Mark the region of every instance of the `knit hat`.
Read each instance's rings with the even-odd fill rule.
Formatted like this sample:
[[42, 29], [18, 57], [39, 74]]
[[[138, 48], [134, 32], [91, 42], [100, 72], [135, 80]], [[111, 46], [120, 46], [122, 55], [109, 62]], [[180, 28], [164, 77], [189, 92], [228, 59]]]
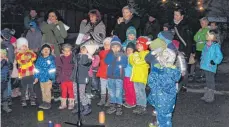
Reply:
[[129, 48], [133, 49], [135, 52], [136, 48], [134, 47], [136, 47], [134, 43], [130, 42], [130, 44], [129, 42], [126, 48], [126, 49]]
[[11, 44], [17, 43], [16, 42], [17, 40], [13, 35], [10, 40]]
[[16, 44], [17, 42], [17, 48], [19, 49], [24, 45], [26, 45], [28, 48], [28, 42], [26, 38], [22, 37], [21, 36], [18, 40], [17, 38]]
[[168, 27], [166, 28], [170, 29], [170, 27], [169, 23], [165, 23], [163, 26], [164, 27]]
[[141, 44], [143, 46], [144, 50], [147, 50], [148, 48], [147, 42], [151, 41], [149, 40], [151, 39], [145, 36], [140, 36], [137, 40], [137, 44]]
[[47, 44], [43, 44], [40, 50], [40, 53], [42, 53], [42, 50], [45, 48], [49, 48], [50, 52], [50, 55], [52, 53], [52, 49], [50, 45], [46, 43]]
[[163, 40], [168, 44], [171, 43], [174, 37], [174, 36], [171, 31], [163, 31], [158, 34], [158, 38], [159, 38]]
[[131, 26], [127, 29], [126, 33], [127, 39], [128, 37], [128, 35], [131, 34], [135, 35], [136, 38], [136, 33], [137, 35], [135, 27]]
[[31, 28], [33, 28], [37, 29], [37, 24], [36, 23], [32, 21], [33, 22], [29, 22], [31, 23], [29, 24]]
[[103, 41], [103, 46], [105, 42], [110, 42], [111, 44], [112, 37], [106, 37]]
[[92, 43], [94, 42], [90, 40], [86, 42], [85, 41], [84, 45], [80, 46], [83, 47], [85, 47], [87, 50], [89, 55], [90, 54], [92, 57], [92, 54], [93, 56], [97, 49], [98, 50], [99, 49], [99, 45], [94, 43]]
[[114, 36], [111, 41], [111, 47], [115, 45], [117, 45], [121, 47], [121, 40], [116, 36]]
[[10, 40], [11, 36], [12, 36], [10, 30], [8, 29], [3, 29], [5, 30], [1, 30], [1, 36], [6, 40]]

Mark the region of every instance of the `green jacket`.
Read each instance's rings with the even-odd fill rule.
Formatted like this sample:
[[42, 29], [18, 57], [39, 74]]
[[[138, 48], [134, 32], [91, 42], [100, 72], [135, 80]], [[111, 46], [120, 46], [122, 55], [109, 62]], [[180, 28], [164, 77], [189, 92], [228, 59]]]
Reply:
[[[42, 39], [44, 43], [50, 43], [54, 44], [56, 43], [60, 44], [64, 43], [64, 40], [67, 36], [67, 31], [65, 30], [63, 22], [59, 21], [58, 24], [47, 24], [46, 22], [42, 23], [41, 28], [41, 30], [43, 34], [43, 39]], [[56, 27], [59, 26], [60, 30]]]
[[196, 50], [198, 51], [202, 51], [204, 47], [205, 43], [203, 42], [206, 42], [206, 35], [209, 30], [209, 28], [203, 28], [201, 29], [196, 33], [194, 37], [194, 41], [196, 42]]

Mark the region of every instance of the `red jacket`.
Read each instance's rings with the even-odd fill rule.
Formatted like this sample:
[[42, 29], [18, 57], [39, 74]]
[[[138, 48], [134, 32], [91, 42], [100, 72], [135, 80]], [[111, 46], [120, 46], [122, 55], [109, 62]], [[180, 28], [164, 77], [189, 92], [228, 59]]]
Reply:
[[109, 50], [102, 50], [102, 52], [101, 50], [99, 54], [100, 60], [100, 65], [98, 69], [97, 76], [97, 77], [104, 78], [106, 79], [107, 77], [107, 65], [104, 60], [105, 60], [107, 53], [108, 55]]

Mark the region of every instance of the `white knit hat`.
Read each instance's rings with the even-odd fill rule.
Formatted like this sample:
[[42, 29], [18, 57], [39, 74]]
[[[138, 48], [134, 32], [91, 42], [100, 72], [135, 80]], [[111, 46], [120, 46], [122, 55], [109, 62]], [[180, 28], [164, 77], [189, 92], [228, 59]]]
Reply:
[[112, 37], [106, 37], [103, 41], [103, 46], [105, 42], [110, 42], [111, 44]]
[[19, 49], [24, 45], [26, 45], [28, 48], [28, 42], [26, 38], [22, 37], [21, 36], [18, 40], [17, 38], [16, 44], [17, 42], [17, 48]]

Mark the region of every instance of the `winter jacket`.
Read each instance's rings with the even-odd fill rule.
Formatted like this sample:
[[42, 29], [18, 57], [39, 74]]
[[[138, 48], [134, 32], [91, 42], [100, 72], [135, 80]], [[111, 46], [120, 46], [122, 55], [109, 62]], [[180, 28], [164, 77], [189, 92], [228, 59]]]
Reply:
[[99, 65], [100, 61], [100, 59], [98, 55], [94, 55], [92, 61], [92, 66], [91, 64], [88, 74], [89, 72], [89, 77], [92, 77], [93, 76], [93, 72], [97, 72], [98, 70]]
[[30, 28], [30, 22], [36, 22], [37, 24], [37, 18], [31, 19], [31, 17], [30, 16], [26, 16], [25, 18], [24, 16], [24, 25], [25, 29], [29, 30]]
[[97, 44], [102, 46], [103, 45], [102, 42], [105, 38], [106, 36], [106, 28], [103, 22], [101, 21], [100, 21], [94, 25], [90, 23], [83, 21], [82, 21], [80, 25], [80, 33], [86, 34], [90, 34], [95, 43], [97, 43]]
[[128, 64], [126, 68], [125, 69], [125, 77], [131, 77], [132, 71], [132, 65], [130, 65], [129, 61]]
[[105, 63], [105, 59], [110, 50], [104, 50], [100, 51], [99, 55], [100, 59], [100, 63], [97, 74], [97, 77], [104, 78], [106, 79], [107, 77], [107, 64]]
[[38, 30], [37, 30], [34, 32], [33, 32], [29, 30], [26, 35], [26, 39], [28, 40], [29, 49], [33, 50], [36, 49], [40, 48], [41, 46], [42, 39], [42, 35], [40, 31]]
[[34, 75], [34, 62], [36, 59], [36, 55], [33, 51], [29, 50], [27, 50], [27, 51], [23, 53], [19, 52], [16, 55], [16, 60], [19, 66], [18, 70], [19, 76], [19, 78], [24, 78], [22, 77], [30, 76]]
[[145, 59], [146, 55], [150, 52], [147, 50], [146, 51], [136, 52], [135, 53], [130, 55], [129, 59], [129, 63], [131, 64], [133, 68], [132, 70], [131, 81], [140, 83], [144, 83], [146, 85], [148, 77], [149, 66], [146, 62]]
[[9, 78], [9, 65], [7, 61], [8, 60], [2, 59], [1, 62], [1, 82], [8, 82]]
[[3, 43], [5, 48], [6, 48], [7, 52], [7, 56], [9, 64], [13, 64], [15, 58], [14, 49], [13, 45], [9, 42], [11, 41], [7, 41], [5, 40], [1, 43]]
[[144, 34], [142, 35], [146, 36], [150, 36], [148, 37], [152, 36], [153, 38], [151, 39], [156, 39], [158, 34], [160, 31], [160, 23], [159, 25], [158, 20], [155, 19], [153, 22], [150, 22], [148, 21], [145, 26], [144, 30]]
[[[216, 73], [218, 63], [219, 64], [220, 64], [223, 58], [222, 51], [221, 53], [220, 45], [217, 43], [212, 43], [212, 44], [209, 48], [205, 43], [205, 45], [202, 51], [200, 66], [201, 69], [215, 73]], [[215, 64], [216, 65], [212, 65], [210, 61], [213, 60]]]
[[107, 73], [107, 77], [113, 79], [123, 79], [125, 75], [124, 68], [126, 68], [128, 63], [128, 60], [126, 55], [121, 52], [119, 52], [115, 57], [115, 53], [114, 55], [113, 51], [110, 51], [107, 55], [105, 59], [105, 62], [108, 66]]
[[56, 73], [56, 69], [55, 60], [54, 56], [51, 55], [45, 58], [41, 55], [40, 55], [37, 60], [35, 64], [35, 72], [34, 77], [39, 79], [40, 82], [46, 82], [50, 80], [54, 81], [55, 79]]
[[56, 57], [56, 67], [57, 71], [56, 75], [57, 73], [56, 81], [59, 83], [67, 81], [71, 81], [71, 80], [70, 76], [71, 77], [74, 65], [74, 63], [73, 65], [71, 61], [72, 59], [72, 55], [71, 55], [67, 57], [63, 56]]
[[119, 24], [116, 24], [115, 28], [113, 32], [114, 35], [116, 35], [120, 38], [121, 42], [124, 42], [126, 39], [126, 33], [127, 29], [131, 26], [135, 27], [135, 28], [137, 32], [138, 35], [139, 33], [140, 21], [139, 17], [135, 16], [134, 16], [127, 22], [123, 22]]
[[89, 76], [88, 73], [90, 66], [92, 62], [92, 61], [88, 56], [87, 54], [82, 54], [80, 53], [74, 56], [73, 57], [72, 61], [74, 64], [74, 68], [72, 73], [71, 80], [77, 83], [82, 84], [88, 84], [89, 80]]
[[176, 28], [178, 32], [181, 38], [185, 41], [186, 45], [185, 47], [185, 45], [179, 37], [177, 33], [175, 32], [175, 33], [174, 40], [178, 40], [180, 42], [179, 47], [179, 51], [184, 52], [186, 56], [186, 58], [187, 62], [189, 58], [191, 53], [195, 51], [192, 51], [194, 43], [193, 45], [193, 36], [191, 31], [189, 27], [185, 21], [183, 20], [178, 24], [173, 23], [173, 26], [172, 24], [174, 31], [177, 31], [175, 30]]
[[204, 42], [206, 41], [206, 37], [207, 33], [209, 30], [209, 28], [203, 28], [201, 29], [195, 34], [194, 39], [196, 43], [196, 50], [198, 51], [202, 51], [204, 47], [205, 43]]

